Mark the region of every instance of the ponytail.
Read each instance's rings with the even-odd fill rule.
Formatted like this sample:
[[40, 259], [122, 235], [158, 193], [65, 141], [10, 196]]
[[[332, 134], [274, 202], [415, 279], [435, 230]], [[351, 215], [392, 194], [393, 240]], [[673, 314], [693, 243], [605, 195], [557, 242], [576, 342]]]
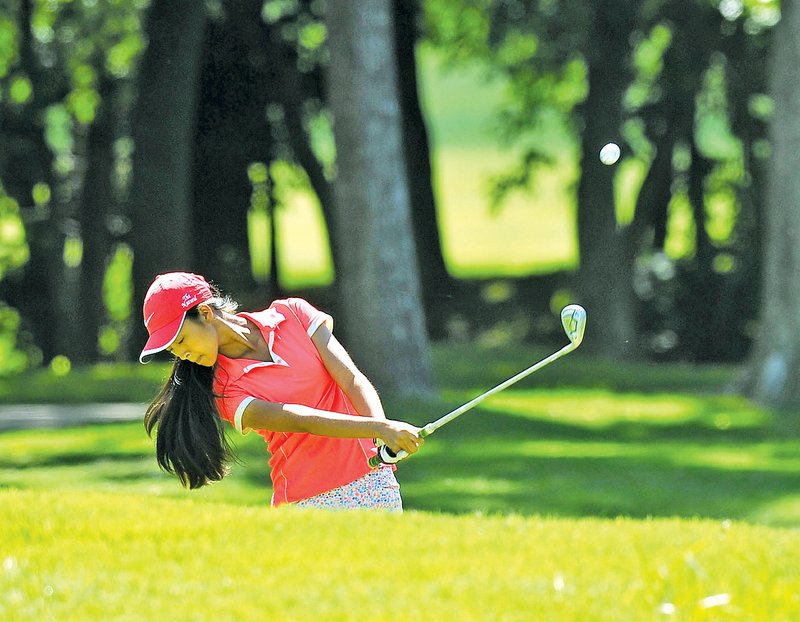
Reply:
[[194, 490], [212, 482], [221, 480], [229, 471], [228, 464], [235, 459], [216, 407], [213, 390], [214, 368], [198, 365], [189, 361], [177, 359], [168, 380], [148, 408], [144, 418], [144, 425], [148, 435], [152, 437], [154, 429], [158, 428], [156, 439], [157, 462], [164, 471], [176, 475], [184, 486]]

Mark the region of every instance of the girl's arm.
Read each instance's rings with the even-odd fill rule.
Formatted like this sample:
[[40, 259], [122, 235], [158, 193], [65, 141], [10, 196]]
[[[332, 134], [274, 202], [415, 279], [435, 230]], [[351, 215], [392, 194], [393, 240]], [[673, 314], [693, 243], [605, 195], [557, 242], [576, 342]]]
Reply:
[[422, 442], [418, 435], [419, 428], [400, 421], [330, 412], [296, 404], [279, 404], [256, 399], [250, 402], [245, 409], [242, 416], [242, 428], [264, 429], [276, 432], [296, 432], [341, 438], [380, 438], [395, 453], [401, 450], [414, 454]]
[[326, 368], [334, 380], [341, 388], [355, 408], [357, 413], [362, 416], [382, 419], [386, 418], [381, 401], [376, 390], [364, 374], [358, 369], [345, 349], [332, 333], [327, 326], [323, 324], [312, 334], [312, 341], [316, 347]]

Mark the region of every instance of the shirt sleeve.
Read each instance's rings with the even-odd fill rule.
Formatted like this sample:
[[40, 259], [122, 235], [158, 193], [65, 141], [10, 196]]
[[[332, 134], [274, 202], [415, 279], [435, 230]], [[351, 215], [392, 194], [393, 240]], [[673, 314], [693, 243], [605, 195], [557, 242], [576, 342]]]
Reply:
[[227, 390], [224, 396], [216, 398], [217, 407], [221, 417], [232, 425], [240, 434], [245, 435], [251, 431], [251, 428], [243, 428], [242, 421], [242, 417], [246, 408], [255, 398], [236, 388]]
[[333, 332], [333, 318], [328, 314], [319, 310], [307, 301], [301, 298], [287, 298], [285, 302], [299, 320], [305, 329], [308, 335], [312, 336], [320, 326], [324, 324]]

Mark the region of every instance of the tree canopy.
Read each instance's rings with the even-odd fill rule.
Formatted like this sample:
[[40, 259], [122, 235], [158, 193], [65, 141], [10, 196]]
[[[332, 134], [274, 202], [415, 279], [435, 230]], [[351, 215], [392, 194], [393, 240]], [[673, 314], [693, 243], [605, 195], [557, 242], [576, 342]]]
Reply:
[[[390, 240], [405, 246], [409, 296], [423, 300], [426, 334], [439, 340], [466, 314], [496, 313], [480, 294], [480, 285], [452, 278], [443, 257], [430, 161], [432, 146], [417, 91], [416, 47], [424, 41], [453, 68], [478, 65], [490, 76], [502, 75], [507, 86], [502, 108], [492, 111], [497, 134], [518, 162], [493, 181], [490, 200], [497, 211], [513, 193], [535, 190], [540, 171], [561, 162], [574, 168], [574, 217], [580, 258], [578, 272], [530, 277], [531, 291], [519, 284], [521, 308], [538, 296], [553, 306], [566, 297], [585, 305], [599, 330], [586, 344], [602, 357], [742, 362], [752, 348], [761, 305], [764, 256], [777, 241], [763, 223], [777, 196], [765, 193], [774, 136], [788, 136], [780, 126], [768, 135], [774, 104], [766, 69], [781, 5], [775, 0], [663, 0], [573, 3], [546, 0], [395, 0], [384, 6], [390, 26], [381, 63], [397, 80], [372, 109], [338, 104], [339, 123], [359, 109], [352, 127], [368, 127], [373, 115], [396, 108], [400, 122], [400, 147], [390, 177], [399, 184], [367, 199], [366, 212], [356, 212], [348, 199], [358, 181], [345, 175], [345, 156], [367, 147], [339, 140], [333, 92], [366, 65], [343, 66], [349, 56], [333, 54], [329, 4], [315, 0], [256, 0], [198, 3], [134, 0], [8, 0], [0, 12], [0, 182], [0, 348], [6, 373], [59, 360], [61, 365], [128, 358], [142, 337], [137, 302], [155, 272], [179, 267], [207, 273], [248, 305], [282, 294], [276, 229], [285, 185], [299, 183], [317, 200], [329, 240], [334, 281], [314, 294], [356, 326], [360, 319], [336, 291], [370, 260], [353, 261], [345, 239], [356, 229], [373, 245], [388, 248], [388, 234], [370, 214], [383, 208], [408, 212]], [[378, 262], [376, 296], [387, 302], [399, 266]], [[624, 159], [615, 167], [602, 166], [596, 153], [610, 139], [621, 144]], [[359, 175], [378, 181], [389, 162], [373, 160]], [[791, 117], [777, 115], [774, 122], [793, 125]], [[529, 338], [545, 339], [547, 334], [530, 329]], [[342, 18], [348, 28], [360, 16]]]

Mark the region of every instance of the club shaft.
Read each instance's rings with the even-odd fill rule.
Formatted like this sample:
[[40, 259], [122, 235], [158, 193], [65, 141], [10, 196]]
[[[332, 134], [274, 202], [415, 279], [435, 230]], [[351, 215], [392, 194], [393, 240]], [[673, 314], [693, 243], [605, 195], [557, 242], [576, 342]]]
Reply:
[[489, 390], [438, 419], [424, 426], [420, 433], [423, 438], [430, 435], [439, 428], [473, 408], [490, 396], [503, 390], [519, 381], [568, 353], [577, 347], [576, 343], [571, 343], [558, 351], [545, 358]]
[[[577, 348], [580, 344], [579, 338], [561, 349], [524, 370], [438, 419], [425, 425], [419, 432], [420, 438], [425, 438], [444, 425], [473, 408], [490, 396], [499, 392], [512, 385]], [[394, 463], [408, 455], [404, 452], [395, 455], [385, 446], [381, 446], [377, 455], [368, 460], [370, 467], [375, 468], [384, 463]], [[398, 458], [393, 461], [389, 458]]]

